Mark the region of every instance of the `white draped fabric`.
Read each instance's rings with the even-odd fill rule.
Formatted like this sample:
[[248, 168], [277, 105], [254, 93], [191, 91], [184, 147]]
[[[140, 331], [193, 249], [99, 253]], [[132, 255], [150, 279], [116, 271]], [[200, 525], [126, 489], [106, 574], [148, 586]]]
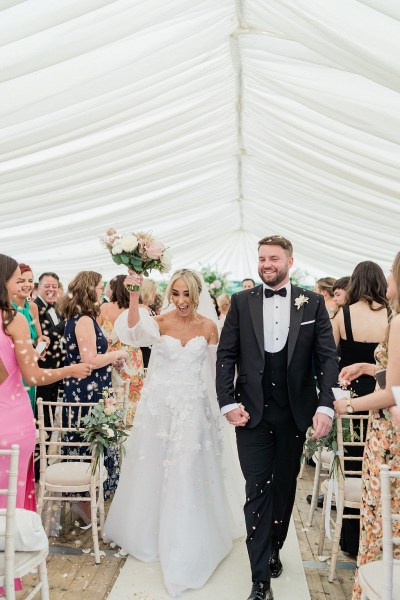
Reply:
[[30, 264], [36, 272], [55, 269], [66, 281], [80, 269], [97, 269], [107, 277], [119, 271], [98, 240], [110, 225], [124, 232], [150, 229], [172, 248], [175, 266], [214, 265], [238, 278], [255, 273], [257, 239], [267, 234], [280, 233], [294, 241], [296, 263], [314, 274], [347, 275], [360, 260], [374, 259], [386, 269], [399, 248], [400, 96], [400, 4], [395, 0], [335, 0], [332, 4], [315, 0], [103, 0], [2, 0], [0, 7], [0, 145], [1, 251]]

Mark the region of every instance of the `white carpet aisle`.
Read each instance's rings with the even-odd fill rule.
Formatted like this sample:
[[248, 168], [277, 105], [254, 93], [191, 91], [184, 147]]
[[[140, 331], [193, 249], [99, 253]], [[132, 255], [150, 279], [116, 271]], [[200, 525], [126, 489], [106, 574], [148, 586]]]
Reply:
[[[200, 590], [191, 590], [179, 597], [183, 600], [246, 600], [249, 594], [251, 586], [251, 580], [247, 554], [244, 538], [237, 540], [231, 553], [219, 566], [206, 585]], [[107, 600], [170, 600], [164, 587], [159, 563], [147, 564], [138, 561], [129, 556]], [[275, 600], [310, 600], [309, 593], [303, 567], [295, 529], [292, 519], [287, 540], [281, 555], [284, 569], [280, 578], [272, 581], [272, 586]]]

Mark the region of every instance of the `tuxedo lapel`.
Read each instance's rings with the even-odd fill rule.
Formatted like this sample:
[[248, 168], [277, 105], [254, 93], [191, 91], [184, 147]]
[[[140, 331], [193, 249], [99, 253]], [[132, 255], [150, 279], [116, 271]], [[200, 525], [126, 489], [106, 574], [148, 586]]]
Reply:
[[249, 307], [251, 317], [256, 337], [259, 347], [261, 353], [264, 359], [264, 336], [263, 313], [263, 285], [254, 288], [254, 291], [251, 291], [248, 297]]
[[292, 358], [297, 339], [299, 334], [303, 315], [304, 305], [303, 305], [298, 309], [295, 304], [295, 300], [299, 295], [304, 293], [305, 290], [296, 286], [292, 285], [291, 288], [291, 298], [290, 317], [290, 321], [288, 339], [288, 366]]

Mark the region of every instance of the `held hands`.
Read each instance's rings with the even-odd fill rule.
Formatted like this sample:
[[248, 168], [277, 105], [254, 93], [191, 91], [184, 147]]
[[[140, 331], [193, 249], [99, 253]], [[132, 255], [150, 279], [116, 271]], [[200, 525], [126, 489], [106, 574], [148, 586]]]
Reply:
[[317, 439], [326, 436], [330, 432], [332, 425], [332, 419], [327, 415], [318, 411], [313, 418], [313, 426], [314, 432], [311, 439]]
[[241, 427], [245, 426], [250, 418], [250, 414], [245, 411], [244, 405], [239, 405], [239, 407], [228, 412], [225, 416], [229, 423], [237, 427]]

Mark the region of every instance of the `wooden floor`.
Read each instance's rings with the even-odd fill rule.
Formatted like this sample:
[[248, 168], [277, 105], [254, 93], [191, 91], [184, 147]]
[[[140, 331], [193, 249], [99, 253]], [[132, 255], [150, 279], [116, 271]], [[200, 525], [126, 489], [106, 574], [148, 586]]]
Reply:
[[[118, 549], [112, 549], [107, 545], [101, 543], [101, 548], [107, 555], [102, 557], [101, 565], [95, 566], [94, 557], [87, 553], [93, 550], [91, 531], [82, 531], [67, 513], [64, 527], [59, 538], [50, 538], [51, 548], [48, 564], [48, 572], [51, 600], [105, 600], [114, 584], [125, 559], [115, 555]], [[305, 497], [311, 492], [314, 468], [307, 466], [303, 478], [298, 481], [296, 500], [293, 514], [303, 562], [312, 600], [351, 600], [355, 561], [343, 553], [339, 553], [339, 565], [338, 576], [334, 583], [328, 583], [328, 564], [319, 561], [317, 553], [318, 528], [321, 509], [317, 509], [314, 524], [311, 528], [307, 527], [309, 508]], [[17, 600], [22, 600], [28, 595], [29, 589], [36, 579], [36, 575], [30, 575], [24, 578], [24, 591], [17, 594]], [[330, 555], [330, 542], [327, 540], [324, 555]], [[241, 598], [232, 598], [232, 600], [246, 600]], [[294, 599], [280, 599], [275, 600], [296, 600]]]

